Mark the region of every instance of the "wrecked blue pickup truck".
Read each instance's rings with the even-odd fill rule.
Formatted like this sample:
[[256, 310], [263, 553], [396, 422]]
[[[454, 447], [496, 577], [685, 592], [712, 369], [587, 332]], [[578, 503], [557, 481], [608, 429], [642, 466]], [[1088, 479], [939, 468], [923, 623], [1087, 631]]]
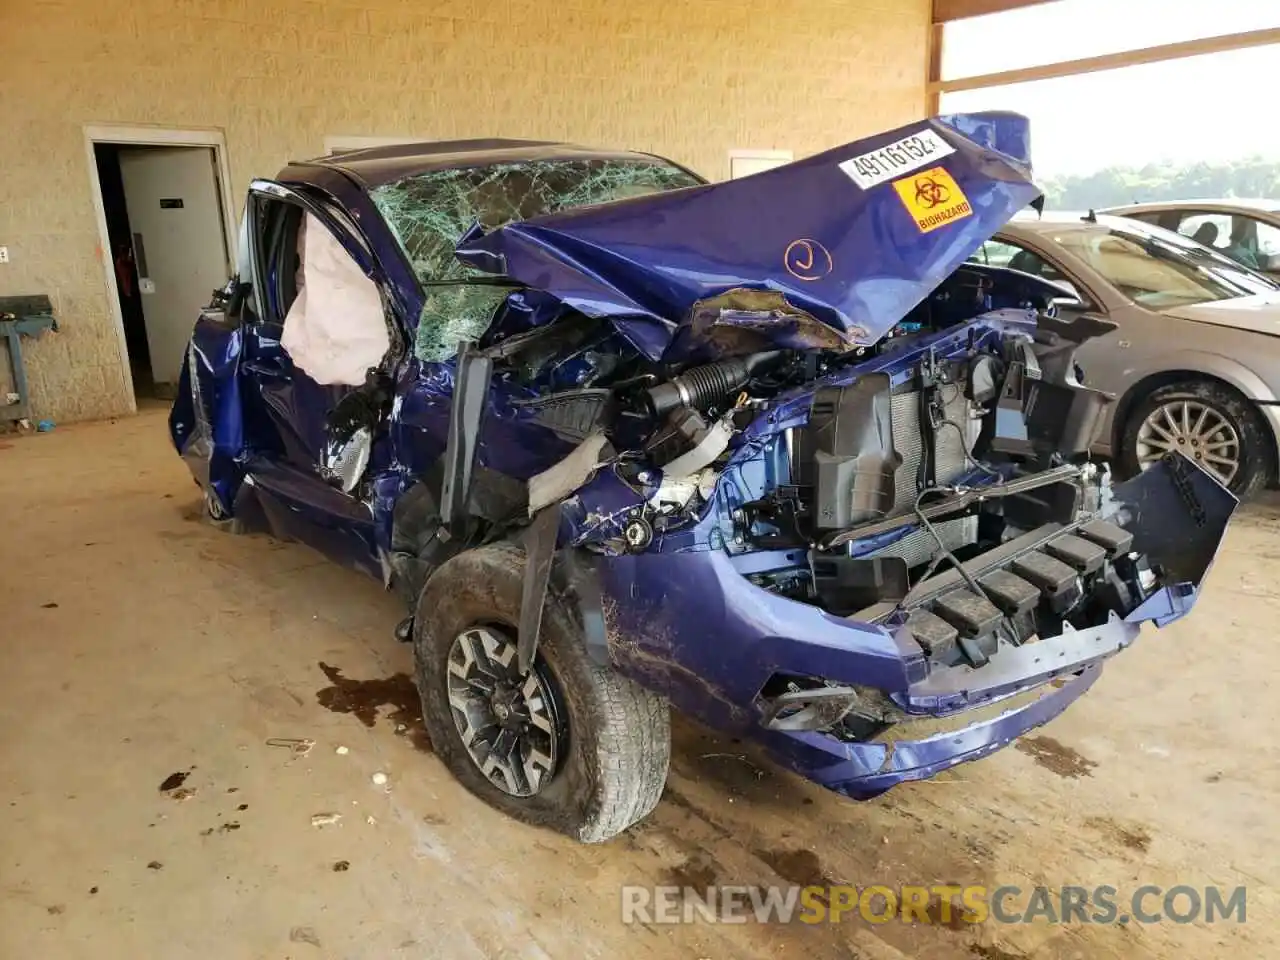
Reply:
[[172, 439], [202, 487], [211, 521], [297, 540], [380, 579], [403, 598], [426, 724], [437, 755], [474, 794], [516, 817], [598, 842], [644, 817], [657, 804], [669, 766], [669, 703], [715, 728], [759, 741], [784, 765], [837, 792], [861, 799], [989, 753], [1062, 712], [1149, 620], [1162, 627], [1191, 609], [1237, 501], [1195, 464], [1175, 454], [1121, 483], [1088, 455], [1109, 397], [1092, 389], [1072, 358], [1079, 343], [1113, 330], [1048, 281], [967, 259], [1016, 212], [1041, 198], [1030, 178], [1027, 121], [1005, 113], [929, 119], [743, 179], [713, 185], [661, 157], [540, 142], [493, 140], [389, 146], [294, 164], [249, 188], [236, 275], [197, 320], [171, 422]]

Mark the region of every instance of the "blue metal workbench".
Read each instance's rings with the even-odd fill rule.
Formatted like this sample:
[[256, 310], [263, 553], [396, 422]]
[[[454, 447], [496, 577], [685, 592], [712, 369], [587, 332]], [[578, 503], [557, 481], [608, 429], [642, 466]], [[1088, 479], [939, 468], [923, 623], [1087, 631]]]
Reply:
[[57, 324], [49, 297], [44, 295], [0, 297], [0, 338], [5, 339], [17, 403], [7, 402], [8, 398], [0, 393], [0, 422], [26, 420], [30, 418], [30, 398], [21, 348], [21, 338], [25, 336], [37, 338], [49, 331], [57, 331]]

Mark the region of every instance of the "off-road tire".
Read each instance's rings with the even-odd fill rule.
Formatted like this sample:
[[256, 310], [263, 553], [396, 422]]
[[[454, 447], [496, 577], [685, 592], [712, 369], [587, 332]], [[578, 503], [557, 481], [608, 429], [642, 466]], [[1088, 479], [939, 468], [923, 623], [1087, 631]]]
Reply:
[[607, 667], [596, 664], [588, 655], [582, 630], [570, 602], [548, 593], [537, 655], [562, 695], [568, 738], [551, 780], [533, 797], [515, 797], [496, 787], [476, 766], [456, 729], [447, 695], [447, 660], [454, 640], [470, 626], [498, 626], [514, 639], [519, 621], [525, 553], [511, 544], [496, 544], [467, 551], [447, 561], [430, 577], [419, 598], [414, 627], [415, 672], [426, 727], [436, 754], [468, 791], [517, 820], [557, 830], [583, 842], [606, 841], [646, 816], [658, 804], [666, 779], [670, 753], [670, 720], [668, 703]]
[[1230, 422], [1239, 435], [1241, 443], [1241, 463], [1229, 487], [1233, 494], [1243, 500], [1255, 494], [1266, 484], [1273, 469], [1271, 450], [1274, 443], [1271, 433], [1258, 412], [1249, 401], [1232, 389], [1214, 381], [1201, 379], [1184, 381], [1159, 387], [1131, 407], [1122, 433], [1119, 465], [1124, 476], [1135, 476], [1139, 470], [1137, 455], [1138, 436], [1141, 425], [1155, 409], [1173, 401], [1191, 400], [1208, 406]]

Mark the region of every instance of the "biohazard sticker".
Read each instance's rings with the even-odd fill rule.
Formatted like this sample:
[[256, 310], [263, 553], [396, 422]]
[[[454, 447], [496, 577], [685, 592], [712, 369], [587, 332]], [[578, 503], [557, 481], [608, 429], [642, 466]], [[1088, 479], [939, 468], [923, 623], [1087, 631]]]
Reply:
[[945, 169], [939, 166], [893, 182], [893, 186], [921, 232], [927, 233], [972, 215], [972, 207], [957, 183]]

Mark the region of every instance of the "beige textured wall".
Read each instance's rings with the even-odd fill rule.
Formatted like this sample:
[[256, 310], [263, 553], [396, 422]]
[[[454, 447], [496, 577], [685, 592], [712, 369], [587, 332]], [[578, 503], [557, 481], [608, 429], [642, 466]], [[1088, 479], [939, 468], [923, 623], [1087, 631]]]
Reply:
[[924, 110], [928, 0], [434, 0], [0, 0], [0, 244], [9, 245], [12, 263], [0, 266], [0, 294], [48, 291], [53, 298], [63, 331], [27, 349], [36, 412], [62, 421], [115, 415], [129, 408], [92, 210], [83, 125], [108, 123], [221, 128], [225, 133], [236, 196], [252, 175], [272, 175], [285, 161], [321, 153], [324, 135], [456, 137], [503, 136], [559, 139], [659, 152], [717, 178], [726, 175], [726, 152], [733, 147], [789, 148], [802, 155], [917, 118]]

